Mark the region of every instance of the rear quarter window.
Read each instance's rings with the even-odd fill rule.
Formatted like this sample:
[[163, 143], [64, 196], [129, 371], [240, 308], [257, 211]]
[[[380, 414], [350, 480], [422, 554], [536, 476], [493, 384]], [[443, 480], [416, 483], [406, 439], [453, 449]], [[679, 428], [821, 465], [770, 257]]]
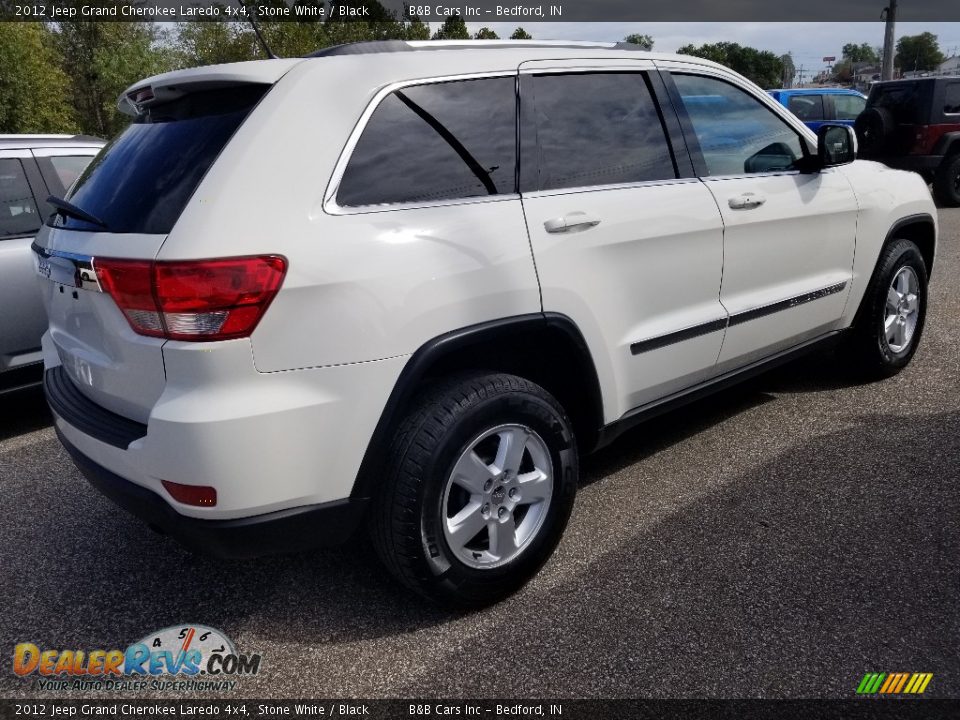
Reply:
[[349, 207], [426, 202], [516, 193], [516, 100], [515, 77], [509, 76], [416, 85], [395, 90], [382, 100], [369, 119], [353, 151], [338, 187], [337, 204]]
[[35, 199], [25, 175], [21, 160], [14, 158], [0, 159], [0, 238], [29, 235], [35, 233], [42, 224]]
[[947, 83], [945, 90], [944, 109], [944, 114], [960, 114], [960, 81], [956, 82]]
[[36, 158], [39, 169], [51, 193], [63, 196], [80, 176], [94, 157], [95, 151], [87, 155], [40, 156]]
[[[70, 193], [70, 202], [103, 221], [111, 233], [168, 234], [202, 179], [234, 133], [270, 86], [264, 85], [245, 85], [239, 87], [192, 93], [171, 102], [149, 107], [115, 138], [104, 149], [82, 173]], [[59, 226], [81, 230], [104, 230], [76, 218], [59, 215]]]
[[794, 95], [789, 97], [788, 102], [788, 109], [792, 112], [800, 119], [804, 121], [816, 121], [825, 119], [825, 115], [822, 95], [810, 95]]
[[866, 104], [866, 100], [856, 95], [835, 94], [831, 96], [834, 106], [837, 120], [855, 120], [864, 109]]

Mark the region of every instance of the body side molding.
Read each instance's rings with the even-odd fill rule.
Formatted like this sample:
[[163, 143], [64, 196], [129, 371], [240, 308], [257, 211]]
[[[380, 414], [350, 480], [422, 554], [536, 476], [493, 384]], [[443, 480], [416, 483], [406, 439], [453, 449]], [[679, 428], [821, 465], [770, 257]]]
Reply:
[[781, 311], [793, 308], [842, 291], [847, 287], [847, 282], [843, 281], [823, 288], [762, 306], [739, 312], [729, 317], [710, 321], [680, 330], [633, 343], [630, 347], [632, 355], [639, 354], [671, 345], [734, 326]]
[[731, 371], [712, 379], [633, 409], [614, 422], [607, 425], [601, 430], [595, 449], [599, 449], [613, 442], [622, 434], [637, 425], [714, 393], [816, 350], [820, 350], [838, 343], [846, 330], [835, 330], [740, 368]]

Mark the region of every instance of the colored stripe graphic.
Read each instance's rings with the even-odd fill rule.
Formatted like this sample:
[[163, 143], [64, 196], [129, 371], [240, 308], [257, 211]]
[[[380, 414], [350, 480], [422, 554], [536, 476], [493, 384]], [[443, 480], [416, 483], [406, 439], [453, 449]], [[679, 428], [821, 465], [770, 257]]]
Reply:
[[856, 694], [923, 694], [933, 677], [933, 673], [866, 673], [857, 688]]

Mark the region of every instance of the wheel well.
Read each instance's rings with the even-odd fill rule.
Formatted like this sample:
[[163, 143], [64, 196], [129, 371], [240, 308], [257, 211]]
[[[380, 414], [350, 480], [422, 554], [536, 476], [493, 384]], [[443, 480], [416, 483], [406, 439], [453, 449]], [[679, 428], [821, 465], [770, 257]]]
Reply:
[[603, 423], [600, 391], [594, 366], [585, 346], [563, 329], [546, 324], [540, 330], [501, 337], [488, 337], [479, 342], [465, 345], [445, 354], [432, 364], [421, 381], [421, 386], [441, 377], [468, 370], [485, 370], [509, 373], [523, 377], [541, 386], [557, 399], [571, 418], [579, 446], [587, 451], [595, 444], [599, 430]]
[[366, 450], [351, 496], [355, 498], [370, 497], [379, 483], [388, 446], [395, 429], [426, 386], [440, 378], [464, 371], [487, 371], [511, 373], [535, 382], [557, 398], [571, 419], [578, 444], [582, 451], [589, 451], [596, 444], [603, 421], [602, 399], [598, 377], [590, 354], [582, 335], [570, 319], [562, 315], [536, 313], [482, 324], [447, 333], [427, 343], [411, 356], [392, 391]]
[[897, 224], [888, 236], [887, 243], [899, 239], [909, 239], [917, 245], [922, 255], [927, 269], [928, 278], [932, 271], [935, 253], [935, 234], [933, 222], [928, 218], [917, 219]]

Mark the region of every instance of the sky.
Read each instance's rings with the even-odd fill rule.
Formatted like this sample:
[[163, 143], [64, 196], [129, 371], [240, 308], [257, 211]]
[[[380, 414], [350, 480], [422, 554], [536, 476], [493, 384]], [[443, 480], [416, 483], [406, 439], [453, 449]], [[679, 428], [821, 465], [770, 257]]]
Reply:
[[[568, 23], [560, 22], [488, 24], [501, 38], [508, 38], [516, 26], [520, 24], [536, 39], [618, 41], [633, 33], [649, 34], [654, 37], [654, 51], [671, 52], [688, 43], [697, 44], [730, 41], [781, 54], [791, 51], [797, 70], [803, 65], [806, 79], [824, 69], [823, 56], [841, 57], [841, 47], [848, 42], [869, 44], [878, 48], [883, 44], [884, 22], [866, 23], [700, 23], [696, 22], [650, 23]], [[913, 35], [928, 31], [938, 36], [940, 48], [947, 56], [960, 54], [960, 23], [902, 23], [896, 25], [896, 36]], [[469, 30], [475, 33], [483, 24], [467, 22]]]

